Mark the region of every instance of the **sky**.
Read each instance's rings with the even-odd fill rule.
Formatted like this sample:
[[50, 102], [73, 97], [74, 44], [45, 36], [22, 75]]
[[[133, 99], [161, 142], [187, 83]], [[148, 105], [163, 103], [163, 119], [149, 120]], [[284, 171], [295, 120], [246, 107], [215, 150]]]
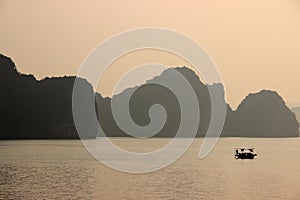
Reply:
[[[186, 35], [202, 45], [215, 63], [222, 77], [226, 92], [226, 99], [234, 109], [247, 94], [266, 89], [276, 90], [290, 106], [300, 106], [300, 94], [298, 94], [300, 83], [299, 73], [300, 69], [300, 0], [294, 0], [153, 0], [103, 0], [99, 1], [93, 0], [28, 0], [24, 1], [16, 0], [0, 0], [0, 53], [12, 57], [19, 71], [23, 73], [33, 74], [39, 79], [49, 76], [75, 75], [84, 60], [97, 45], [113, 35], [135, 28], [148, 27], [160, 27], [174, 30]], [[109, 96], [120, 77], [129, 70], [144, 63], [151, 62], [162, 63], [170, 67], [189, 65], [185, 60], [169, 53], [151, 50], [129, 53], [115, 61], [104, 75], [99, 84], [97, 90], [105, 96]], [[133, 81], [134, 85], [160, 72], [154, 69]]]

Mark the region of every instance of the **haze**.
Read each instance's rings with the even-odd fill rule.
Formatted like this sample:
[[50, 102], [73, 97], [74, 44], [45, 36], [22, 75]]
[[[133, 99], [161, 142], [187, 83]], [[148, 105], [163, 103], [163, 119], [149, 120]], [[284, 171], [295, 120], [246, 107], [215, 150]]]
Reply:
[[[20, 72], [33, 74], [40, 79], [49, 76], [75, 75], [81, 64], [95, 46], [109, 37], [120, 32], [135, 28], [152, 26], [173, 29], [189, 36], [202, 45], [208, 52], [218, 67], [225, 85], [227, 101], [234, 107], [250, 92], [256, 92], [264, 88], [278, 91], [291, 107], [300, 104], [299, 86], [300, 82], [299, 76], [300, 68], [300, 3], [296, 0], [253, 0], [249, 1], [231, 0], [226, 1], [218, 0], [212, 1], [172, 0], [160, 1], [156, 0], [92, 1], [66, 0], [62, 1], [40, 0], [29, 0], [25, 1], [11, 0], [0, 0], [0, 52], [13, 58]], [[121, 58], [114, 63], [99, 84], [98, 91], [105, 96], [110, 95], [115, 82], [128, 70], [144, 63], [151, 62], [158, 62], [170, 66], [189, 65], [185, 61], [173, 55], [157, 51], [143, 51], [134, 53]], [[153, 74], [160, 72], [153, 69]], [[144, 77], [148, 78], [149, 74]]]

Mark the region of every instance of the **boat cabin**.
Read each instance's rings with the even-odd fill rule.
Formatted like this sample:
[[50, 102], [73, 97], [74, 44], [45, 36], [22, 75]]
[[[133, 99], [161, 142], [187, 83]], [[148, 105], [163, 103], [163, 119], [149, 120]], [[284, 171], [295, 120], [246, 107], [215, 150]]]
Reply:
[[258, 155], [255, 153], [254, 152], [254, 148], [245, 148], [241, 147], [243, 148], [234, 148], [234, 157], [237, 159], [252, 159], [256, 156]]

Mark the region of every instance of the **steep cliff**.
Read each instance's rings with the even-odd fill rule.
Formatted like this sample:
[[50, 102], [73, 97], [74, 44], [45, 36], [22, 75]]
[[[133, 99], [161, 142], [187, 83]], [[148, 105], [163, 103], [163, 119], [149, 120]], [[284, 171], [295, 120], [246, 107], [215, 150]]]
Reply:
[[[74, 125], [72, 111], [72, 93], [75, 77], [64, 77], [46, 78], [40, 81], [36, 80], [34, 76], [22, 74], [18, 72], [14, 63], [10, 58], [0, 54], [0, 89], [1, 93], [0, 104], [0, 139], [6, 139], [55, 138], [78, 138], [78, 134]], [[95, 95], [91, 86], [85, 79], [80, 79], [80, 82], [86, 90], [82, 90], [82, 96]], [[97, 132], [92, 131], [81, 137], [91, 138], [95, 138]]]
[[277, 92], [268, 90], [263, 90], [259, 92], [254, 94], [249, 94], [241, 103], [238, 108], [233, 114], [233, 118], [231, 127], [228, 135], [233, 136], [262, 137], [299, 137], [299, 126], [295, 115], [286, 105], [282, 98]]

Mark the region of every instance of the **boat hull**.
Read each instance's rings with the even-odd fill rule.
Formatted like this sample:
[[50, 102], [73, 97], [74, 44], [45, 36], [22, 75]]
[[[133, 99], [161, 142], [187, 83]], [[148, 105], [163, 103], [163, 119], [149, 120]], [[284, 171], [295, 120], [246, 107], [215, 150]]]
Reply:
[[238, 153], [240, 154], [236, 154], [235, 157], [237, 159], [254, 159], [255, 156], [257, 156], [257, 154], [249, 153]]

